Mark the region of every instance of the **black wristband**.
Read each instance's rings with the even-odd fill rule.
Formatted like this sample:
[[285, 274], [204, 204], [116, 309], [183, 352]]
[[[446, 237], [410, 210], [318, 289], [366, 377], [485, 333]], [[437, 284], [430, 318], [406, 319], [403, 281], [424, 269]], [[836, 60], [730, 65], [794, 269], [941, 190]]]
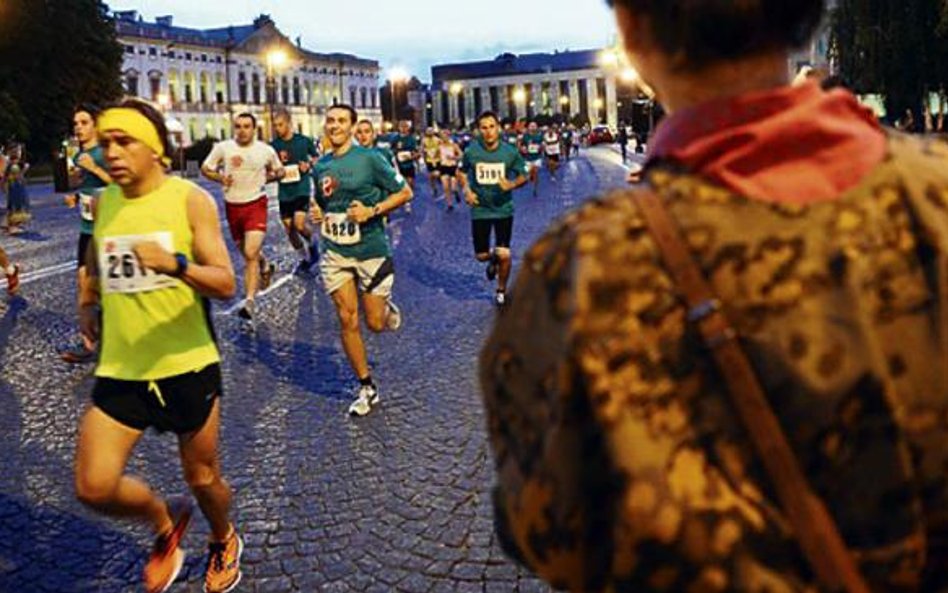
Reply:
[[177, 263], [177, 269], [170, 275], [177, 278], [184, 275], [189, 266], [189, 261], [183, 253], [178, 252], [174, 254], [174, 256]]

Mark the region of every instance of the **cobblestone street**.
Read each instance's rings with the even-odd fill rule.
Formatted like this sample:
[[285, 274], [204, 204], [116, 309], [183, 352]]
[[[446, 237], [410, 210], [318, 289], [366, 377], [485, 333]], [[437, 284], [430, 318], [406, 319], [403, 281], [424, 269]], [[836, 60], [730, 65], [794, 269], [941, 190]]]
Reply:
[[[245, 540], [244, 579], [237, 591], [482, 592], [547, 591], [543, 585], [505, 559], [493, 535], [490, 493], [493, 477], [476, 374], [476, 358], [494, 314], [492, 287], [473, 258], [467, 209], [446, 213], [444, 202], [433, 200], [423, 175], [419, 175], [412, 215], [396, 214], [390, 226], [395, 247], [396, 277], [394, 296], [406, 319], [401, 332], [367, 337], [367, 347], [383, 403], [366, 418], [350, 419], [345, 412], [357, 386], [340, 345], [333, 306], [313, 277], [289, 276], [295, 258], [272, 212], [266, 250], [280, 266], [275, 285], [258, 303], [257, 331], [249, 333], [230, 312], [237, 302], [215, 303], [214, 316], [224, 361], [222, 457], [224, 473], [234, 489], [234, 516]], [[34, 219], [30, 233], [2, 240], [15, 260], [25, 264], [21, 296], [0, 305], [0, 452], [0, 593], [135, 592], [151, 537], [143, 526], [109, 520], [84, 509], [73, 497], [72, 462], [77, 421], [88, 402], [92, 368], [61, 363], [57, 351], [76, 343], [73, 257], [78, 224], [49, 188], [33, 187]], [[522, 253], [554, 218], [595, 194], [623, 184], [625, 173], [614, 150], [598, 147], [565, 164], [555, 183], [543, 172], [539, 198], [532, 198], [529, 186], [517, 192], [514, 244], [516, 274]], [[174, 437], [147, 433], [129, 466], [164, 495], [186, 494]], [[207, 525], [199, 515], [185, 541], [188, 564], [173, 592], [201, 591]]]

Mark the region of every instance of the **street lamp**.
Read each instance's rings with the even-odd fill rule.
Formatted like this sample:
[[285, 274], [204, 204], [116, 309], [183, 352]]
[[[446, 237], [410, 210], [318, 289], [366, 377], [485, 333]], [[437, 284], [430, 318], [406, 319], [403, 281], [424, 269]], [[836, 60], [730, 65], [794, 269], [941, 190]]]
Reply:
[[275, 136], [273, 117], [274, 105], [276, 98], [276, 88], [275, 71], [285, 65], [288, 59], [285, 51], [279, 48], [275, 48], [268, 51], [265, 56], [266, 64], [267, 68], [265, 84], [267, 95], [270, 138], [272, 140]]
[[396, 98], [396, 84], [404, 81], [408, 79], [408, 73], [404, 68], [398, 67], [394, 67], [389, 70], [388, 76], [391, 90], [391, 120], [394, 126], [397, 117]]
[[526, 93], [524, 89], [519, 88], [514, 91], [513, 96], [514, 101], [521, 104], [526, 102]]
[[156, 96], [157, 103], [162, 110], [166, 111], [170, 108], [171, 104], [170, 97], [167, 93], [161, 93]]
[[599, 60], [602, 67], [609, 68], [616, 68], [619, 64], [620, 60], [618, 52], [614, 49], [607, 49], [600, 52]]
[[620, 77], [624, 82], [629, 83], [633, 83], [637, 81], [639, 77], [637, 70], [631, 67], [626, 67], [621, 71]]

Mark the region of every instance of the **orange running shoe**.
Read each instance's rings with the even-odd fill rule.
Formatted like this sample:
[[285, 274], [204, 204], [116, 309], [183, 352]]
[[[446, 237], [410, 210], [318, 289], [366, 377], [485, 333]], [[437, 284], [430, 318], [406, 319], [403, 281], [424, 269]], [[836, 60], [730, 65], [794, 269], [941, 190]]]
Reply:
[[243, 543], [235, 527], [231, 525], [231, 533], [225, 542], [210, 542], [204, 589], [205, 593], [226, 593], [231, 591], [237, 586], [241, 579], [240, 560], [243, 549]]
[[171, 531], [156, 538], [154, 546], [144, 570], [143, 577], [145, 588], [148, 593], [160, 593], [166, 591], [174, 582], [183, 566], [185, 554], [179, 545], [190, 523], [193, 510], [193, 506], [189, 499], [181, 498], [168, 502], [168, 508], [174, 523]]

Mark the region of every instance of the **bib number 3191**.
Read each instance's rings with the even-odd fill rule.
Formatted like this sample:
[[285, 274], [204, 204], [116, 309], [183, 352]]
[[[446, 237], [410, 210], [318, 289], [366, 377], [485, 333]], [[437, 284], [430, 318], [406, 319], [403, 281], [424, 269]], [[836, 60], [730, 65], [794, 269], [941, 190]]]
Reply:
[[498, 185], [501, 179], [506, 177], [505, 163], [477, 163], [475, 167], [476, 180], [479, 185]]
[[175, 286], [178, 281], [170, 277], [145, 268], [138, 259], [133, 250], [134, 246], [142, 242], [149, 241], [156, 242], [169, 252], [173, 252], [173, 241], [171, 232], [158, 232], [148, 234], [105, 237], [99, 247], [99, 263], [102, 286], [105, 293], [135, 293], [151, 291]]

